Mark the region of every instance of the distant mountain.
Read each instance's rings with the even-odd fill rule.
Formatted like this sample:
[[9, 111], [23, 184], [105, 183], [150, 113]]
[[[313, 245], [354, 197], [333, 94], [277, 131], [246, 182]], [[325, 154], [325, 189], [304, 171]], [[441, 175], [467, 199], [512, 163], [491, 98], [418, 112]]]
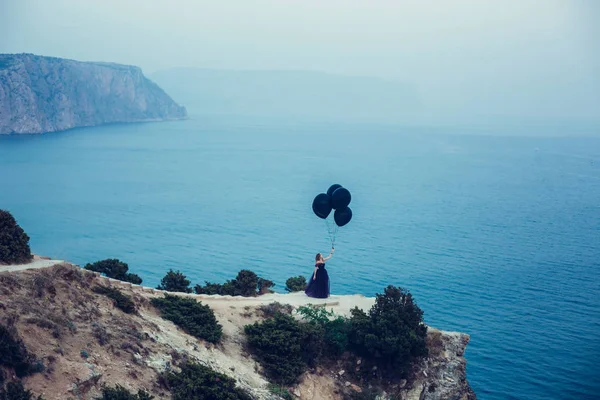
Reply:
[[397, 82], [365, 77], [343, 76], [317, 72], [289, 71], [212, 70], [188, 68], [175, 68], [157, 72], [151, 75], [152, 79], [177, 98], [185, 103], [191, 113], [199, 115], [232, 115], [239, 116], [293, 118], [341, 121], [360, 121], [401, 122], [412, 117], [415, 113], [420, 111], [420, 101], [416, 90], [411, 86]]
[[145, 77], [139, 67], [107, 63], [93, 62], [85, 62], [26, 54], [0, 54], [0, 134], [23, 133], [42, 133], [58, 131], [78, 127], [120, 122], [154, 121], [187, 118], [187, 110], [177, 104], [157, 85]]

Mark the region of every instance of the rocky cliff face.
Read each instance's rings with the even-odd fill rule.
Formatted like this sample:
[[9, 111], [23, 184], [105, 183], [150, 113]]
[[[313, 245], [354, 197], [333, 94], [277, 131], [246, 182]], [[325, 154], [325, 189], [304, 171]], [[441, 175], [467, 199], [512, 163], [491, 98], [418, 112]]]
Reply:
[[187, 117], [186, 109], [178, 105], [158, 86], [144, 76], [140, 68], [116, 64], [92, 62], [84, 62], [25, 54], [0, 54], [0, 134], [46, 133], [78, 127], [99, 125], [109, 123], [182, 119]]

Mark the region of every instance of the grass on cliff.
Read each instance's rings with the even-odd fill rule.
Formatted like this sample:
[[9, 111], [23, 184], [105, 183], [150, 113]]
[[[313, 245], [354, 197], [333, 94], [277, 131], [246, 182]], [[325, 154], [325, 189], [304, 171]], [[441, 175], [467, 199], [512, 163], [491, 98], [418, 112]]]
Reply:
[[165, 298], [153, 298], [151, 301], [154, 306], [159, 309], [162, 317], [173, 322], [187, 333], [198, 338], [214, 343], [219, 342], [222, 336], [222, 327], [218, 322], [213, 311], [208, 305], [204, 305], [194, 299], [165, 294]]

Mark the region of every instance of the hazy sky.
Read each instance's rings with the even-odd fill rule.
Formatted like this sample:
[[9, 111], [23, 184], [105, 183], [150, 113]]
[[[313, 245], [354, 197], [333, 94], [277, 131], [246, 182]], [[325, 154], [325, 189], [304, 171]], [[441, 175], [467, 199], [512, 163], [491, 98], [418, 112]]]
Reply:
[[600, 0], [318, 0], [0, 0], [0, 52], [24, 52], [86, 60], [111, 61], [139, 65], [148, 73], [175, 66], [245, 69], [299, 69], [374, 76], [403, 81], [415, 85], [433, 113], [594, 119], [600, 121]]

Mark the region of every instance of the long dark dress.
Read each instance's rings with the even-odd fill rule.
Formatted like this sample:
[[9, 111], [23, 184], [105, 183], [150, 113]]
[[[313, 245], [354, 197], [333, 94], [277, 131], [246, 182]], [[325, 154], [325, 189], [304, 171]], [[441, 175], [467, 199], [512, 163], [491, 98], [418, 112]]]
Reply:
[[330, 291], [330, 284], [327, 270], [325, 268], [325, 263], [318, 263], [314, 266], [318, 269], [316, 273], [316, 279], [313, 280], [314, 273], [310, 276], [308, 284], [305, 290], [305, 294], [310, 297], [317, 298], [325, 298], [329, 297]]

